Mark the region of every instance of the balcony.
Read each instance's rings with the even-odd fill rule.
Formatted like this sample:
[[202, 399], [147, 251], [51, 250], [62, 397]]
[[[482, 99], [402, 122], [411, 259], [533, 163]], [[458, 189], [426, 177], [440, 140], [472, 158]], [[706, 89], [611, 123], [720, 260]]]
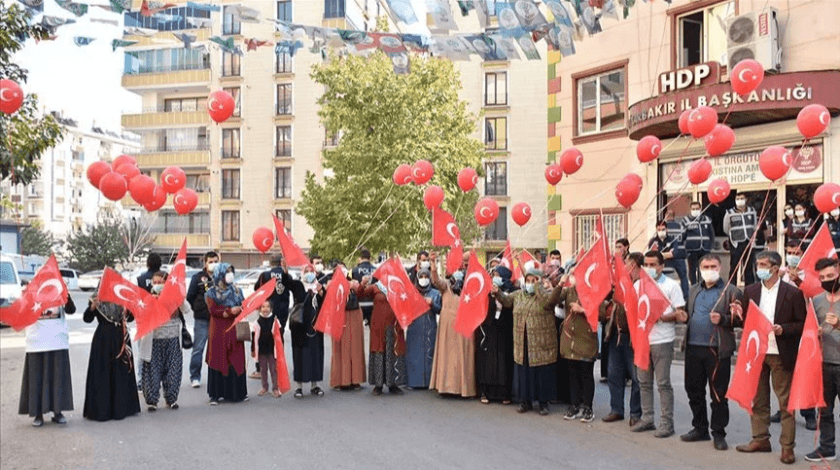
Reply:
[[210, 119], [208, 114], [205, 110], [171, 111], [158, 107], [144, 108], [140, 114], [126, 114], [122, 115], [122, 126], [128, 129], [149, 128], [165, 128], [174, 126], [181, 127], [195, 125], [206, 125], [210, 124]]
[[209, 92], [211, 73], [208, 65], [206, 68], [202, 68], [183, 70], [164, 70], [156, 72], [137, 74], [125, 74], [122, 78], [122, 86], [129, 90], [138, 91], [150, 89], [161, 89], [177, 87], [200, 87], [205, 89]]
[[154, 234], [155, 240], [153, 244], [155, 247], [176, 249], [180, 248], [185, 237], [187, 240], [187, 245], [190, 249], [203, 248], [210, 248], [210, 234], [166, 234]]
[[[139, 43], [131, 47], [146, 46], [160, 44], [162, 39], [168, 41], [172, 39], [173, 31], [161, 31], [151, 36], [129, 35], [124, 36], [122, 39], [128, 41], [136, 41]], [[201, 28], [199, 29], [190, 29], [183, 32], [196, 37], [195, 41], [198, 42], [208, 40], [211, 35], [211, 28]]]
[[[197, 193], [198, 199], [198, 206], [210, 206], [211, 196], [209, 192], [203, 192]], [[126, 196], [122, 199], [120, 201], [123, 207], [139, 208], [139, 204], [131, 198], [131, 196], [126, 192]], [[171, 197], [168, 197], [167, 205], [171, 206]], [[167, 207], [166, 205], [163, 207]]]
[[165, 145], [144, 147], [140, 152], [133, 154], [137, 161], [137, 165], [141, 168], [162, 168], [173, 165], [184, 167], [199, 167], [206, 168], [211, 162], [211, 155], [208, 142], [198, 144], [174, 146], [169, 146]]

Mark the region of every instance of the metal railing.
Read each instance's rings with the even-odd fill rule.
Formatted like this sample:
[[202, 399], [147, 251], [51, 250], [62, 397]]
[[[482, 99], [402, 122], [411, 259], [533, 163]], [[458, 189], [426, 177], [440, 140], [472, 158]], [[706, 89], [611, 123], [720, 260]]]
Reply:
[[206, 104], [201, 104], [203, 105], [198, 106], [193, 109], [171, 109], [171, 106], [168, 110], [166, 106], [159, 106], [143, 107], [138, 110], [124, 111], [123, 114], [126, 115], [149, 114], [158, 113], [169, 113], [192, 112], [201, 112], [205, 111]]
[[209, 70], [210, 68], [209, 60], [205, 63], [190, 63], [171, 65], [160, 64], [142, 65], [136, 70], [124, 70], [124, 75], [136, 75], [171, 72], [178, 71], [201, 70]]
[[209, 142], [203, 142], [199, 143], [195, 143], [176, 145], [158, 145], [146, 146], [135, 152], [138, 154], [161, 153], [172, 152], [206, 151], [209, 150]]

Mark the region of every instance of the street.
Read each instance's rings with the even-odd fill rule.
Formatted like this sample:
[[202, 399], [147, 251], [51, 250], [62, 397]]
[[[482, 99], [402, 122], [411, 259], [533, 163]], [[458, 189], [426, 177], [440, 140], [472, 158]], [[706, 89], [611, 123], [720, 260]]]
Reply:
[[[97, 323], [85, 324], [81, 319], [89, 293], [72, 292], [80, 311], [69, 317], [72, 373], [75, 411], [67, 413], [68, 425], [58, 426], [47, 419], [42, 429], [33, 428], [29, 417], [17, 414], [25, 349], [24, 335], [7, 328], [0, 331], [0, 469], [90, 468], [94, 469], [145, 468], [385, 468], [550, 468], [637, 469], [712, 468], [765, 469], [786, 467], [779, 462], [778, 423], [771, 426], [773, 453], [749, 455], [736, 452], [733, 447], [750, 439], [748, 414], [730, 402], [729, 452], [714, 451], [711, 442], [689, 444], [680, 442], [678, 435], [689, 430], [691, 417], [683, 385], [683, 364], [673, 365], [672, 380], [675, 392], [676, 437], [655, 439], [653, 433], [631, 434], [626, 421], [606, 425], [599, 420], [609, 412], [607, 384], [596, 383], [595, 411], [596, 421], [590, 424], [562, 420], [563, 406], [552, 406], [550, 416], [542, 417], [534, 412], [518, 415], [514, 406], [483, 405], [476, 400], [442, 398], [432, 391], [407, 391], [404, 396], [371, 397], [369, 384], [359, 391], [344, 392], [328, 389], [322, 399], [307, 395], [299, 401], [288, 394], [279, 399], [258, 396], [259, 380], [248, 379], [250, 402], [209, 407], [205, 381], [199, 389], [189, 388], [187, 368], [189, 350], [185, 351], [184, 372], [178, 411], [163, 408], [149, 414], [141, 396], [141, 414], [121, 421], [93, 422], [82, 419], [89, 344]], [[814, 449], [814, 433], [804, 429], [804, 419], [797, 417], [797, 468], [807, 467], [802, 455]], [[328, 339], [325, 377], [329, 377], [330, 343]], [[287, 357], [291, 360], [289, 337], [286, 333]], [[248, 371], [253, 371], [253, 362], [249, 360]]]

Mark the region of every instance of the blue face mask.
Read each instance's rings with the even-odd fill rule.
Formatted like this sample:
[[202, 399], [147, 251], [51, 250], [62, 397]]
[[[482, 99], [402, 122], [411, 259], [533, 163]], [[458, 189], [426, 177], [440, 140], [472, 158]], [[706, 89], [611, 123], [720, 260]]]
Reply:
[[759, 280], [764, 281], [765, 281], [771, 278], [772, 276], [770, 269], [764, 268], [760, 268], [756, 270], [756, 275]]
[[315, 282], [316, 281], [316, 277], [315, 273], [311, 272], [307, 272], [303, 277], [303, 281], [309, 284], [311, 284]]
[[795, 268], [798, 266], [801, 261], [801, 257], [797, 255], [787, 255], [786, 258], [787, 265], [790, 267]]
[[462, 281], [464, 277], [464, 272], [459, 270], [460, 271], [457, 271], [452, 274], [452, 278], [453, 278], [457, 281]]
[[493, 277], [493, 284], [498, 287], [501, 287], [503, 284], [504, 283], [503, 278], [496, 276], [497, 277]]

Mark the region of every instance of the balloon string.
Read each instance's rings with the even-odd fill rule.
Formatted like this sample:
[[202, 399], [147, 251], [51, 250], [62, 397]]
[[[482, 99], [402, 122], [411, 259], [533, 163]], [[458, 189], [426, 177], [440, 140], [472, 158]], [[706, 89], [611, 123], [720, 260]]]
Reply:
[[[375, 236], [382, 227], [384, 227], [390, 218], [400, 210], [403, 203], [405, 203], [408, 198], [413, 193], [409, 192], [406, 195], [406, 196], [386, 218], [377, 228], [375, 231], [362, 242], [361, 241], [359, 245], [361, 246], [368, 241], [374, 236]], [[354, 254], [356, 250], [350, 255], [351, 256]]]
[[354, 249], [346, 259], [350, 261], [355, 252], [359, 250], [363, 245], [362, 241], [367, 234], [376, 219], [377, 216], [388, 200], [395, 185], [394, 183], [389, 186], [389, 191], [372, 218], [370, 223], [360, 238], [360, 240], [354, 247]]

